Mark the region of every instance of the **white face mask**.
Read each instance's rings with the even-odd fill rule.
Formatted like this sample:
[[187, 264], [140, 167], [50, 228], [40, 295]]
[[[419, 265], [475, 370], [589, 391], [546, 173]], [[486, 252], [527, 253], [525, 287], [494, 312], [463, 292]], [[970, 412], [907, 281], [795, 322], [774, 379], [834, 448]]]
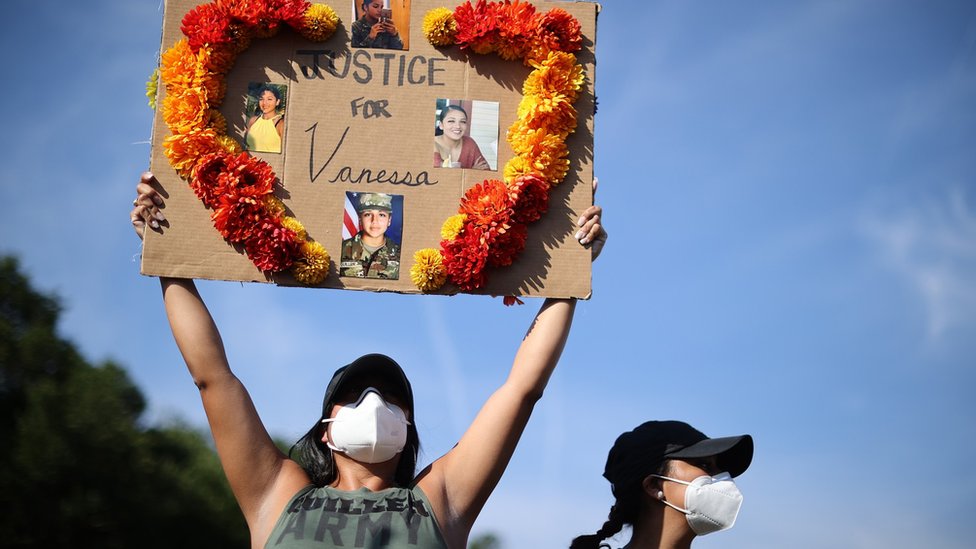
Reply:
[[365, 463], [378, 463], [389, 460], [402, 450], [406, 443], [408, 422], [403, 411], [395, 405], [386, 403], [375, 388], [367, 387], [355, 403], [342, 406], [334, 418], [323, 419], [322, 423], [333, 423], [331, 427], [331, 442], [326, 443], [332, 450], [344, 453], [352, 459]]
[[730, 474], [726, 472], [715, 476], [700, 476], [689, 482], [659, 475], [650, 475], [655, 477], [687, 485], [684, 510], [662, 499], [663, 503], [686, 515], [686, 519], [693, 531], [698, 535], [702, 535], [731, 528], [734, 524], [743, 499]]

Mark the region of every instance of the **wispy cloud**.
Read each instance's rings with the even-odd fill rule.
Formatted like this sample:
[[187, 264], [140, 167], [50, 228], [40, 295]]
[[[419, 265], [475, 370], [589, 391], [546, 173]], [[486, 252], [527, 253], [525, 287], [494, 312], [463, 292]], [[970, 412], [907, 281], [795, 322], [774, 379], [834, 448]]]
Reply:
[[940, 199], [931, 200], [894, 212], [875, 212], [867, 216], [862, 223], [863, 233], [880, 247], [887, 266], [910, 283], [924, 303], [926, 314], [926, 334], [932, 340], [938, 340], [954, 327], [971, 320], [976, 313], [976, 249], [976, 213], [968, 205], [966, 193], [957, 187]]

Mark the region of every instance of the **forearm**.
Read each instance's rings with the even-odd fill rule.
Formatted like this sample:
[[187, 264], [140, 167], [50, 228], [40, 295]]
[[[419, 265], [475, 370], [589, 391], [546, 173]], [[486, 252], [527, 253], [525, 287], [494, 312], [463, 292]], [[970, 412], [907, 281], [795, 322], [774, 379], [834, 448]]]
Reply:
[[543, 303], [521, 344], [514, 360], [512, 369], [506, 384], [525, 392], [531, 398], [540, 398], [566, 344], [571, 327], [576, 304], [576, 299], [555, 299], [549, 298]]
[[160, 278], [166, 312], [173, 335], [196, 385], [202, 390], [215, 379], [224, 376], [231, 375], [222, 341], [217, 328], [207, 308], [191, 279]]

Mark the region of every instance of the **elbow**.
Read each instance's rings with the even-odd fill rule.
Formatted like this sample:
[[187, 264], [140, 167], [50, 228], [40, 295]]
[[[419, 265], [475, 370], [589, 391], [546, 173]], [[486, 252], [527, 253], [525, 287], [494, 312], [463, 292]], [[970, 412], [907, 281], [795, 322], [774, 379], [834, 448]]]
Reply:
[[534, 406], [543, 396], [544, 392], [544, 387], [539, 387], [537, 388], [531, 388], [526, 391], [523, 396], [523, 399], [526, 404], [530, 406]]

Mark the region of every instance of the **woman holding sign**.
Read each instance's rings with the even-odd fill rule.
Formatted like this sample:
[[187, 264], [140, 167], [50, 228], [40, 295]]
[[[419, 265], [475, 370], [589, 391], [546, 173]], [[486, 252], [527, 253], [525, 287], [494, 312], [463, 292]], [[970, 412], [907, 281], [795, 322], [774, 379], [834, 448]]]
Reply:
[[[387, 547], [464, 548], [473, 523], [505, 470], [535, 404], [541, 396], [568, 337], [576, 302], [571, 299], [546, 299], [524, 337], [505, 383], [489, 398], [455, 447], [415, 475], [419, 439], [415, 425], [412, 387], [399, 365], [387, 356], [368, 354], [337, 370], [325, 391], [321, 416], [314, 419], [308, 432], [286, 456], [273, 444], [244, 386], [231, 371], [217, 327], [191, 280], [161, 278], [163, 298], [172, 331], [202, 399], [222, 466], [251, 531], [252, 547]], [[141, 238], [147, 226], [159, 231], [163, 204], [151, 174], [143, 174], [130, 219]], [[601, 208], [593, 205], [580, 216], [576, 238], [598, 256], [607, 235], [600, 224]]]

